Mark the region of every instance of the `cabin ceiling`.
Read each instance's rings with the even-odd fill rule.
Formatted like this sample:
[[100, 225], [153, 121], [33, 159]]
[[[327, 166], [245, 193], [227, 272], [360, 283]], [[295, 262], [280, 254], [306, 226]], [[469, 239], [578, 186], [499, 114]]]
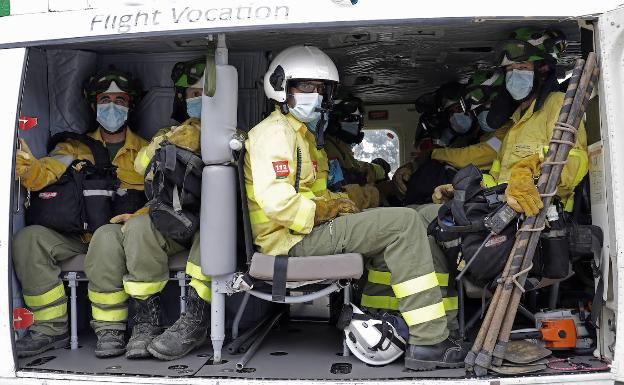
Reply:
[[[228, 49], [236, 51], [255, 51], [261, 49], [272, 55], [293, 44], [311, 44], [321, 48], [333, 58], [339, 69], [342, 86], [369, 104], [413, 103], [420, 94], [432, 91], [445, 82], [456, 80], [465, 80], [475, 69], [495, 66], [496, 62], [496, 48], [508, 35], [510, 31], [521, 26], [554, 27], [563, 31], [568, 38], [568, 49], [562, 60], [561, 71], [571, 67], [574, 59], [580, 55], [580, 36], [576, 20], [532, 20], [528, 22], [519, 20], [489, 20], [445, 19], [430, 23], [420, 21], [402, 24], [359, 27], [319, 27], [227, 32]], [[129, 39], [56, 45], [52, 48], [79, 49], [95, 51], [100, 54], [197, 51], [205, 44], [204, 33], [195, 32], [182, 36], [140, 37]]]

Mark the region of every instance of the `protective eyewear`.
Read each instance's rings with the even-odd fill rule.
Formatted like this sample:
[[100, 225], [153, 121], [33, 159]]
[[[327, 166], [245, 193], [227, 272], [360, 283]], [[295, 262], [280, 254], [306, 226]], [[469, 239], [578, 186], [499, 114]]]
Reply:
[[515, 62], [536, 61], [545, 59], [545, 52], [529, 43], [519, 40], [511, 40], [504, 43], [501, 47], [498, 61], [502, 64], [505, 57], [508, 61]]
[[126, 92], [130, 93], [132, 88], [129, 80], [125, 77], [121, 75], [114, 74], [110, 74], [97, 79], [96, 78], [95, 85], [95, 94], [99, 94], [108, 90], [113, 80], [117, 86], [122, 90]]
[[200, 80], [203, 75], [206, 66], [205, 59], [201, 58], [187, 63], [177, 63], [172, 72], [172, 77], [175, 83], [175, 86], [187, 88], [196, 83]]
[[315, 92], [321, 94], [325, 94], [326, 89], [326, 85], [324, 83], [315, 81], [297, 81], [293, 83], [293, 87], [304, 93], [311, 93]]

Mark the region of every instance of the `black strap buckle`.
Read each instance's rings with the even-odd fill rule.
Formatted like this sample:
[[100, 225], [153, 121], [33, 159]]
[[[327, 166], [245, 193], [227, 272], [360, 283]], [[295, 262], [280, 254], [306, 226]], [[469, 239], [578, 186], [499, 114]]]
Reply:
[[497, 192], [492, 190], [487, 190], [483, 191], [486, 201], [490, 207], [492, 207], [496, 205], [501, 202], [500, 201], [499, 196]]

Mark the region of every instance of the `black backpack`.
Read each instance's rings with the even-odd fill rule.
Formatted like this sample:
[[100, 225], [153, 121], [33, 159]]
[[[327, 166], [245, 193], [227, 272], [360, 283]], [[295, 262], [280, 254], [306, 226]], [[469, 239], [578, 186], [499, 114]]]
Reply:
[[93, 232], [103, 225], [108, 223], [115, 213], [114, 202], [119, 184], [115, 167], [111, 164], [109, 153], [102, 143], [86, 135], [67, 132], [54, 135], [48, 143], [48, 152], [52, 151], [58, 143], [71, 139], [81, 142], [88, 146], [94, 156], [95, 164], [87, 160], [74, 160], [67, 168], [64, 174], [54, 183], [31, 193], [26, 214], [26, 224], [31, 225], [41, 225], [62, 232], [79, 234]]
[[[503, 199], [507, 185], [503, 184], [490, 188], [481, 187], [482, 173], [476, 166], [470, 165], [459, 170], [453, 179], [454, 193], [454, 198], [441, 206], [438, 213], [438, 217], [429, 226], [429, 234], [434, 236], [453, 266], [458, 264], [458, 260], [462, 259], [467, 263], [471, 260], [490, 232], [485, 226], [484, 220], [504, 205]], [[470, 281], [478, 285], [484, 286], [502, 272], [514, 243], [517, 229], [517, 219], [515, 219], [500, 233], [491, 237], [486, 243], [466, 274]]]
[[201, 200], [201, 178], [204, 165], [202, 159], [191, 151], [179, 147], [167, 141], [163, 141], [146, 169], [145, 188], [148, 199], [149, 215], [156, 229], [163, 234], [184, 245], [189, 245], [195, 232], [199, 229], [199, 215]]

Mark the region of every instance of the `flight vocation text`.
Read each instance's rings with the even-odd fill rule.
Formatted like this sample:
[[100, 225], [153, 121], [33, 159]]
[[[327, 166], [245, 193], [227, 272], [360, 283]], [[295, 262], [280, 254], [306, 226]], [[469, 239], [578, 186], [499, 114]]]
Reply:
[[203, 24], [218, 21], [237, 21], [249, 20], [266, 21], [287, 20], [290, 11], [288, 6], [258, 6], [248, 5], [229, 8], [212, 8], [200, 9], [188, 7], [173, 7], [169, 11], [163, 10], [141, 11], [121, 15], [109, 14], [96, 14], [91, 21], [91, 31], [103, 30], [121, 33], [126, 33], [138, 28], [157, 26], [163, 23], [185, 24], [190, 23]]

